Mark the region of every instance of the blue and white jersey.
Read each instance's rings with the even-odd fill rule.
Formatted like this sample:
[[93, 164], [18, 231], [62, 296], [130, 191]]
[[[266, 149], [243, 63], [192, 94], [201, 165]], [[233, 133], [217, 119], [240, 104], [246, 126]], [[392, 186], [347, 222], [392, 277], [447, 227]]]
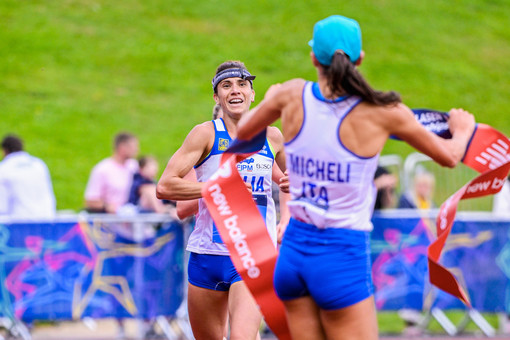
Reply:
[[356, 230], [372, 230], [371, 218], [376, 191], [373, 181], [379, 155], [369, 158], [358, 156], [344, 146], [339, 136], [340, 127], [344, 119], [362, 99], [355, 96], [346, 96], [333, 100], [328, 100], [323, 97], [317, 83], [307, 82], [303, 91], [303, 106], [304, 114], [302, 126], [295, 138], [285, 144], [285, 149], [289, 174], [291, 200], [288, 204], [291, 215], [295, 218], [306, 223], [312, 224], [320, 228], [344, 228]]
[[[257, 153], [237, 164], [238, 171], [245, 182], [251, 184], [253, 197], [261, 213], [265, 218], [267, 229], [276, 247], [276, 222], [275, 205], [272, 196], [272, 168], [274, 161], [274, 152], [267, 139], [263, 149]], [[199, 199], [199, 210], [197, 215], [195, 228], [191, 234], [188, 241], [187, 250], [198, 254], [229, 255], [227, 248], [223, 243], [210, 214], [203, 199]], [[215, 140], [211, 151], [207, 157], [199, 164], [195, 168], [198, 181], [203, 182], [207, 181], [219, 167], [222, 155], [229, 145], [231, 140], [222, 118], [220, 118], [213, 121], [215, 130]]]

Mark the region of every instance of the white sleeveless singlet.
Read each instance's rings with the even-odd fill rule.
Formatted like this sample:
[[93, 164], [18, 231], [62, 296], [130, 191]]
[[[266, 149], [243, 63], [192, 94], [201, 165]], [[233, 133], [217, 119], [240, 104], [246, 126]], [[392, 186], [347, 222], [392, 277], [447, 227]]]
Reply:
[[[272, 168], [274, 161], [274, 153], [267, 139], [263, 148], [257, 153], [237, 164], [238, 171], [243, 179], [246, 183], [251, 183], [253, 198], [265, 220], [268, 231], [273, 242], [276, 246], [276, 220], [275, 205], [272, 196]], [[223, 243], [210, 214], [202, 197], [199, 201], [199, 210], [196, 219], [195, 227], [188, 240], [187, 250], [198, 254], [229, 255], [227, 248]], [[213, 121], [215, 130], [215, 139], [213, 147], [209, 155], [199, 164], [195, 168], [198, 182], [206, 182], [219, 167], [221, 158], [223, 153], [228, 147], [231, 141], [229, 134], [222, 119], [220, 118]]]
[[325, 99], [321, 93], [317, 83], [307, 82], [303, 91], [303, 105], [304, 115], [301, 129], [294, 139], [285, 144], [285, 149], [289, 174], [291, 201], [287, 203], [292, 216], [296, 219], [316, 226], [320, 228], [343, 228], [366, 231], [373, 230], [371, 219], [376, 192], [373, 180], [378, 161], [379, 154], [369, 158], [358, 156], [344, 146], [339, 136], [339, 131], [343, 120], [361, 100], [358, 96], [351, 96], [341, 97], [333, 101]]

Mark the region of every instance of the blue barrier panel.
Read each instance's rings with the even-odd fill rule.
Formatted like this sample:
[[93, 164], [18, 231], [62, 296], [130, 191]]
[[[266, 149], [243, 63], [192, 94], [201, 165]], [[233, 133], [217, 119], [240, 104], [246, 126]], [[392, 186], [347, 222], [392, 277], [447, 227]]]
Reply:
[[173, 316], [183, 299], [183, 235], [182, 226], [179, 222], [151, 223], [104, 223], [96, 221], [92, 222], [73, 222], [0, 224], [0, 316], [15, 317], [24, 321], [77, 319], [87, 316], [96, 318], [113, 317], [128, 317], [149, 318], [160, 315]]
[[[20, 223], [13, 224], [0, 223], [0, 316], [15, 317], [24, 321], [79, 319], [86, 316], [97, 318], [112, 317], [128, 317], [149, 318], [160, 315], [173, 316], [184, 298], [183, 285], [183, 226], [175, 221], [161, 224], [147, 223], [134, 227], [135, 223], [108, 223], [95, 220], [92, 222]], [[420, 217], [416, 212], [393, 211], [389, 213], [375, 214], [373, 218], [374, 227], [371, 244], [376, 303], [379, 310], [397, 310], [403, 308], [421, 309], [433, 306], [443, 309], [464, 309], [462, 303], [455, 298], [430, 286], [428, 279], [426, 250], [435, 233], [434, 219]], [[459, 213], [441, 262], [453, 270], [462, 284], [468, 287], [473, 307], [481, 311], [494, 312], [510, 311], [510, 219], [498, 220], [486, 215]]]
[[[390, 213], [376, 213], [373, 218], [374, 229], [371, 239], [374, 284], [376, 289], [375, 297], [377, 308], [385, 310], [396, 310], [402, 308], [408, 308], [420, 310], [431, 306], [443, 309], [465, 309], [464, 305], [456, 298], [435, 288], [431, 288], [428, 278], [427, 261], [427, 247], [435, 237], [435, 220], [430, 218], [421, 218], [417, 213], [394, 211]], [[441, 263], [453, 271], [463, 286], [467, 287], [474, 308], [480, 311], [493, 312], [510, 311], [510, 220], [492, 218], [489, 214], [479, 214], [459, 213], [450, 236], [446, 244]]]

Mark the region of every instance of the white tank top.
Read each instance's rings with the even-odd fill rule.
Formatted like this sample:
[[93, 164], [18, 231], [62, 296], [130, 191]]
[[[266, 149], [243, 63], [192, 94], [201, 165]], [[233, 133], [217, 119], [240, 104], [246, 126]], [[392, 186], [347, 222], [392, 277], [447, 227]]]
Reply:
[[[254, 201], [265, 219], [267, 228], [271, 238], [276, 248], [276, 222], [275, 205], [272, 196], [272, 168], [274, 161], [274, 153], [267, 139], [263, 149], [257, 153], [237, 164], [238, 171], [245, 182], [251, 183]], [[203, 199], [199, 199], [199, 210], [197, 215], [195, 227], [188, 240], [187, 250], [198, 254], [229, 255], [227, 248], [223, 243], [210, 214]], [[219, 167], [223, 152], [227, 149], [230, 143], [231, 139], [227, 131], [223, 120], [220, 118], [213, 121], [215, 130], [215, 139], [213, 147], [208, 156], [199, 164], [195, 168], [198, 182], [206, 182]]]
[[303, 91], [303, 108], [304, 112], [303, 123], [300, 130], [294, 139], [285, 144], [285, 149], [289, 173], [290, 189], [292, 201], [288, 202], [289, 210], [294, 218], [321, 228], [346, 228], [356, 230], [369, 230], [373, 228], [371, 218], [376, 191], [373, 181], [379, 155], [369, 158], [358, 156], [344, 146], [339, 136], [339, 131], [343, 120], [361, 100], [358, 96], [351, 96], [341, 97], [333, 101], [325, 99], [321, 94], [317, 83], [307, 82]]

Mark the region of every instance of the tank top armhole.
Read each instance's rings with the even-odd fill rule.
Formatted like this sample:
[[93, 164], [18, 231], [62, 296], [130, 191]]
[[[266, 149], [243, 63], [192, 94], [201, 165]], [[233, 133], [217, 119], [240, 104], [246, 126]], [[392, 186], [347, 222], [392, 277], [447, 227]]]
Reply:
[[272, 158], [275, 159], [275, 151], [270, 141], [268, 141], [270, 140], [266, 138], [267, 143], [270, 151], [271, 153]]
[[[213, 125], [215, 135], [214, 137], [214, 141], [213, 145], [211, 149], [207, 155], [200, 163], [195, 165], [193, 169], [197, 169], [199, 167], [206, 161], [210, 158], [213, 152], [217, 146], [217, 137], [216, 139], [217, 133], [217, 123], [214, 121], [216, 120], [211, 120], [211, 121]], [[225, 126], [223, 122], [223, 127]], [[220, 117], [219, 119], [221, 119]]]
[[339, 143], [342, 148], [354, 156], [360, 159], [365, 159], [363, 160], [372, 159], [378, 156], [378, 152], [375, 156], [367, 157], [361, 156], [355, 153], [344, 145], [340, 137], [340, 129], [342, 124], [344, 120], [352, 111], [358, 104], [362, 102], [362, 99], [358, 99], [350, 108], [345, 114], [339, 122], [337, 130], [337, 138]]
[[209, 159], [211, 155], [211, 152], [209, 152], [207, 156], [198, 164], [194, 166], [194, 169], [197, 169], [199, 167]]
[[306, 92], [308, 86], [312, 86], [309, 84], [313, 84], [313, 82], [307, 81], [305, 84], [304, 88], [303, 86], [302, 97], [302, 104], [303, 116], [303, 120], [300, 128], [297, 134], [289, 141], [283, 144], [286, 146], [289, 145], [296, 140], [301, 133], [304, 127], [306, 121], [306, 117], [305, 100], [305, 90]]

